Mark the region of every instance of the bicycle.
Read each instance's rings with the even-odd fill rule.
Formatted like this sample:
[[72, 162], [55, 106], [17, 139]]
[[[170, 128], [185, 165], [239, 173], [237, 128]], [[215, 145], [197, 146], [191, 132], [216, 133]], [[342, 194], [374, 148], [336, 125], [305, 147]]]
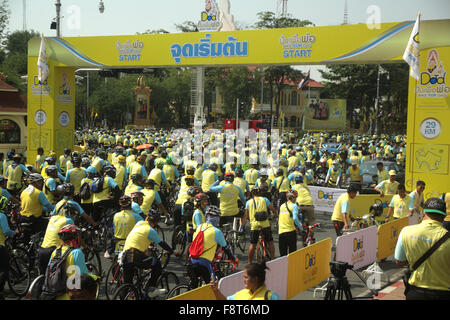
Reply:
[[13, 294], [20, 298], [26, 295], [27, 292], [31, 283], [31, 273], [29, 269], [30, 263], [30, 259], [26, 250], [20, 247], [15, 247], [11, 240], [9, 239], [5, 242], [9, 255], [9, 276], [7, 280], [8, 285]]
[[[204, 283], [203, 279], [201, 275], [200, 266], [197, 264], [189, 264], [187, 269], [187, 273], [185, 274], [189, 279], [189, 283], [180, 284], [173, 288], [167, 295], [167, 299], [169, 299], [187, 292], [202, 286]], [[223, 254], [224, 253], [223, 248], [219, 247], [216, 252], [215, 256], [212, 261], [212, 267], [218, 280], [236, 271], [239, 261], [240, 260], [235, 261], [230, 259], [224, 259]]]
[[[119, 244], [117, 249], [113, 258], [113, 262], [106, 274], [105, 281], [105, 294], [108, 300], [112, 298], [117, 291], [120, 286], [124, 284], [123, 279], [123, 271], [121, 259], [121, 255], [123, 252], [123, 244]], [[161, 261], [161, 265], [164, 270], [168, 264], [170, 260], [170, 255], [166, 252], [162, 250], [158, 250], [155, 246], [151, 249], [152, 255], [157, 257]], [[132, 281], [137, 283], [137, 278]]]
[[313, 233], [313, 230], [318, 227], [320, 227], [320, 224], [318, 223], [315, 224], [310, 226], [303, 223], [302, 224], [303, 230], [301, 235], [302, 237], [303, 246], [306, 247], [315, 243], [315, 238], [312, 237]]
[[150, 297], [149, 294], [150, 287], [148, 283], [151, 274], [151, 270], [147, 271], [135, 268], [135, 273], [137, 276], [136, 283], [126, 283], [117, 288], [117, 290], [113, 296], [113, 300], [165, 300], [167, 294], [171, 289], [179, 284], [179, 280], [175, 273], [171, 272], [163, 271], [157, 281], [157, 288], [165, 289], [166, 294], [163, 296], [160, 294]]
[[247, 247], [249, 243], [249, 239], [246, 234], [245, 230], [241, 231], [237, 231], [232, 229], [232, 224], [228, 223], [221, 226], [221, 229], [224, 235], [224, 237], [231, 250], [234, 255], [235, 253], [236, 247], [240, 249], [240, 250], [243, 254], [247, 253]]
[[267, 241], [265, 240], [264, 235], [262, 231], [262, 228], [259, 228], [259, 236], [258, 241], [256, 245], [256, 262], [258, 263], [262, 263], [262, 260], [266, 262], [271, 260], [272, 258], [269, 250]]

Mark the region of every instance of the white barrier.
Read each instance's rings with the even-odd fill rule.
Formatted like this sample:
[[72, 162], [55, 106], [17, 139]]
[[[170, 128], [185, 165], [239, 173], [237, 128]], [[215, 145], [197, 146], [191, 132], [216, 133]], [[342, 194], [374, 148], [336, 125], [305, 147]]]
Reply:
[[335, 204], [340, 195], [346, 192], [346, 189], [332, 188], [323, 187], [315, 186], [309, 186], [310, 193], [314, 203], [314, 208], [316, 211], [333, 212]]
[[346, 262], [354, 266], [355, 271], [356, 270], [374, 263], [377, 259], [377, 245], [378, 229], [376, 225], [371, 227], [367, 228], [341, 236], [336, 239], [336, 260]]
[[[267, 262], [267, 266], [269, 269], [266, 273], [266, 287], [270, 290], [277, 293], [282, 300], [286, 300], [287, 296], [287, 289], [288, 267], [288, 256], [283, 256], [271, 261]], [[233, 274], [223, 278], [219, 282], [219, 289], [225, 296], [229, 296], [244, 288], [243, 277], [243, 271]]]

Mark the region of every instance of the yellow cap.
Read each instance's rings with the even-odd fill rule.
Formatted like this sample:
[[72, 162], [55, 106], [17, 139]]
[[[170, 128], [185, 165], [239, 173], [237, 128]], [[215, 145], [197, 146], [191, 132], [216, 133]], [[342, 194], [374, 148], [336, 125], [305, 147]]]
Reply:
[[390, 176], [395, 175], [396, 175], [396, 171], [394, 170], [390, 170], [389, 173]]
[[126, 159], [125, 156], [121, 155], [119, 156], [118, 157], [118, 161], [121, 162], [125, 162]]

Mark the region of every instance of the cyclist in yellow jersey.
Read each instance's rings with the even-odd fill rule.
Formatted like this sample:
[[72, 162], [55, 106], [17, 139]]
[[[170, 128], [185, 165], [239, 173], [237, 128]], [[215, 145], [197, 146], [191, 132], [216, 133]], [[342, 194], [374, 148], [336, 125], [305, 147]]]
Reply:
[[15, 236], [16, 232], [9, 227], [8, 219], [4, 213], [2, 212], [7, 201], [6, 197], [0, 195], [0, 301], [4, 299], [3, 293], [4, 287], [8, 279], [10, 267], [9, 260], [10, 262], [8, 249], [5, 244], [6, 237], [11, 237]]
[[234, 174], [231, 172], [227, 172], [224, 177], [225, 184], [219, 185], [220, 181], [216, 181], [210, 188], [210, 191], [218, 193], [220, 197], [220, 204], [221, 218], [220, 225], [228, 223], [233, 223], [235, 218], [240, 218], [240, 212], [238, 204], [238, 200], [241, 200], [242, 203], [245, 203], [245, 196], [242, 190], [237, 186], [233, 184], [234, 178]]
[[399, 235], [394, 255], [397, 265], [402, 267], [409, 264], [411, 270], [415, 263], [438, 241], [445, 236], [444, 241], [432, 254], [411, 273], [408, 282], [410, 287], [406, 294], [406, 300], [450, 300], [450, 264], [450, 246], [449, 231], [443, 227], [443, 222], [446, 216], [446, 204], [442, 199], [436, 198], [429, 198], [424, 205], [424, 212], [423, 221], [419, 224], [407, 226], [402, 229]]
[[[244, 174], [244, 170], [241, 168], [237, 168], [235, 172], [235, 179], [234, 177], [233, 184], [234, 184], [240, 188], [244, 193], [245, 194], [247, 194], [250, 190], [248, 182], [243, 178]], [[257, 180], [258, 181], [260, 178]]]
[[351, 166], [347, 169], [346, 173], [346, 177], [345, 180], [349, 179], [349, 183], [358, 183], [362, 184], [363, 181], [362, 172], [359, 166], [358, 165], [359, 161], [355, 159], [352, 159], [351, 162]]
[[64, 149], [64, 154], [59, 157], [58, 164], [59, 169], [61, 173], [61, 174], [65, 175], [67, 172], [67, 162], [71, 161], [70, 160], [70, 158], [71, 150], [67, 148]]
[[273, 238], [269, 218], [269, 209], [274, 215], [276, 219], [277, 215], [277, 212], [268, 199], [260, 196], [259, 193], [259, 188], [253, 187], [251, 194], [252, 198], [246, 202], [245, 213], [240, 227], [240, 231], [243, 231], [247, 219], [249, 220], [251, 229], [250, 234], [250, 244], [248, 252], [248, 263], [252, 262], [259, 236], [260, 231], [263, 232], [264, 238], [268, 245], [268, 249], [272, 258], [275, 254], [275, 250], [273, 242]]
[[[314, 203], [308, 186], [304, 184], [303, 176], [299, 176], [295, 178], [295, 185], [291, 188], [297, 192], [297, 197], [296, 199], [299, 211], [304, 223], [309, 226], [314, 225], [316, 220], [315, 216]], [[314, 241], [314, 230], [311, 230], [311, 236]]]
[[120, 250], [124, 245], [127, 237], [137, 222], [145, 220], [142, 217], [134, 212], [131, 207], [132, 205], [132, 201], [130, 196], [125, 195], [120, 198], [119, 203], [121, 211], [116, 213], [113, 218], [113, 228], [114, 236], [111, 240], [109, 247], [107, 249], [107, 257], [112, 256], [114, 252], [122, 251]]
[[277, 176], [273, 181], [272, 186], [277, 193], [277, 210], [284, 203], [286, 202], [286, 193], [290, 188], [290, 184], [289, 179], [284, 175], [284, 171], [281, 167], [277, 171]]
[[5, 173], [5, 177], [7, 177], [7, 189], [13, 196], [17, 196], [22, 189], [23, 186], [22, 181], [23, 176], [28, 176], [32, 173], [21, 163], [21, 157], [18, 153], [13, 156], [13, 162], [6, 168]]
[[[81, 239], [80, 234], [80, 229], [72, 223], [64, 226], [58, 231], [58, 235], [62, 242], [53, 252], [50, 259], [49, 264], [50, 266], [51, 261], [56, 255], [61, 256], [68, 250], [71, 250], [65, 261], [65, 268], [68, 281], [69, 280], [84, 274], [89, 275], [85, 259], [83, 252], [80, 248]], [[51, 290], [47, 290], [45, 284], [47, 279], [44, 282], [43, 293], [41, 297], [45, 300], [70, 300], [67, 291], [60, 295], [55, 295]], [[68, 284], [74, 285], [73, 282], [68, 282]], [[47, 277], [47, 271], [45, 275]]]
[[382, 162], [378, 162], [376, 165], [377, 167], [377, 171], [378, 179], [377, 184], [378, 184], [385, 180], [389, 179], [389, 176], [388, 171], [385, 170]]
[[244, 174], [244, 180], [246, 180], [248, 184], [250, 189], [254, 186], [258, 178], [260, 178], [260, 175], [259, 170], [257, 170], [258, 165], [256, 164], [252, 164], [250, 169], [246, 170]]
[[129, 172], [125, 165], [126, 163], [125, 156], [121, 155], [118, 155], [116, 159], [117, 159], [115, 164], [114, 165], [114, 166], [116, 170], [116, 175], [114, 179], [118, 186], [119, 186], [120, 190], [124, 190], [126, 187], [128, 183], [129, 176]]
[[136, 191], [140, 191], [144, 185], [145, 180], [141, 174], [137, 173], [137, 174], [130, 175], [130, 180], [124, 191], [124, 194], [129, 195], [133, 192]]
[[[191, 257], [189, 262], [193, 265], [198, 266], [198, 270], [199, 274], [203, 279], [205, 283], [209, 283], [211, 279], [215, 280], [216, 276], [211, 263], [215, 255], [217, 247], [219, 246], [223, 247], [224, 251], [232, 261], [237, 261], [231, 250], [228, 246], [223, 234], [221, 230], [217, 228], [220, 220], [220, 210], [215, 206], [212, 205], [207, 208], [205, 213], [206, 217], [206, 222], [197, 226], [196, 232], [194, 233], [193, 242], [194, 244], [196, 238], [202, 230], [203, 238], [203, 250], [198, 257]], [[193, 286], [197, 287], [198, 285], [196, 277], [194, 277]]]
[[157, 294], [167, 293], [156, 288], [156, 283], [162, 271], [161, 262], [157, 257], [150, 256], [146, 254], [148, 248], [153, 244], [157, 244], [170, 254], [179, 255], [179, 252], [174, 252], [172, 248], [162, 239], [154, 228], [158, 224], [160, 217], [156, 211], [151, 210], [145, 220], [136, 223], [133, 228], [127, 236], [123, 250], [124, 252], [122, 260], [123, 261], [124, 283], [132, 283], [135, 270], [135, 267], [145, 269], [152, 269], [151, 276], [147, 284], [150, 288], [151, 295]]
[[394, 170], [390, 170], [389, 173], [389, 179], [383, 181], [377, 185], [374, 189], [375, 191], [379, 192], [381, 197], [385, 195], [394, 195], [397, 193], [397, 189], [399, 184], [400, 183], [395, 180], [396, 176], [396, 171]]
[[350, 201], [356, 197], [358, 190], [354, 185], [350, 185], [347, 190], [347, 192], [339, 196], [334, 207], [333, 213], [331, 217], [331, 221], [332, 221], [335, 228], [336, 234], [337, 236], [341, 236], [343, 234], [342, 231], [344, 229], [348, 229], [349, 225], [349, 221], [352, 219], [351, 212], [351, 206]]
[[405, 217], [411, 216], [414, 210], [414, 202], [412, 198], [408, 194], [407, 196], [406, 190], [404, 185], [400, 184], [397, 190], [398, 194], [394, 195], [391, 200], [387, 214], [385, 220], [387, 222], [389, 221], [392, 214], [394, 219], [399, 219]]
[[300, 220], [299, 219], [299, 211], [298, 207], [296, 203], [297, 193], [295, 190], [291, 190], [286, 193], [287, 202], [283, 204], [280, 208], [278, 224], [279, 244], [279, 248], [280, 256], [284, 256], [297, 250], [297, 234], [296, 230], [302, 230], [303, 228]]
[[71, 183], [74, 187], [75, 200], [78, 202], [80, 201], [79, 194], [81, 185], [81, 181], [86, 177], [86, 173], [85, 170], [80, 167], [81, 165], [81, 158], [77, 157], [73, 157], [71, 161], [74, 167], [74, 168], [68, 170], [65, 178], [65, 182], [67, 183]]
[[265, 278], [266, 276], [265, 269], [268, 269], [264, 261], [263, 263], [259, 264], [254, 263], [246, 265], [243, 272], [243, 279], [245, 288], [239, 291], [232, 295], [225, 297], [222, 292], [218, 289], [218, 281], [210, 281], [211, 288], [216, 297], [217, 300], [281, 300], [280, 296], [276, 293], [267, 289], [265, 285]]
[[144, 194], [142, 206], [141, 204], [140, 207], [142, 211], [146, 216], [154, 204], [159, 207], [159, 208], [164, 214], [167, 219], [169, 215], [169, 214], [167, 210], [162, 203], [161, 199], [158, 192], [154, 190], [154, 181], [150, 179], [146, 179], [145, 185], [144, 189], [140, 190], [143, 194]]

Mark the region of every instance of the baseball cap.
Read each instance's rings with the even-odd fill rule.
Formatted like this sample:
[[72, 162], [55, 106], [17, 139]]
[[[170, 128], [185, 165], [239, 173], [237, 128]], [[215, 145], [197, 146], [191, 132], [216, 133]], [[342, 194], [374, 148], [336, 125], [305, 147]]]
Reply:
[[394, 170], [390, 170], [389, 173], [390, 176], [395, 175], [396, 175], [396, 171]]

